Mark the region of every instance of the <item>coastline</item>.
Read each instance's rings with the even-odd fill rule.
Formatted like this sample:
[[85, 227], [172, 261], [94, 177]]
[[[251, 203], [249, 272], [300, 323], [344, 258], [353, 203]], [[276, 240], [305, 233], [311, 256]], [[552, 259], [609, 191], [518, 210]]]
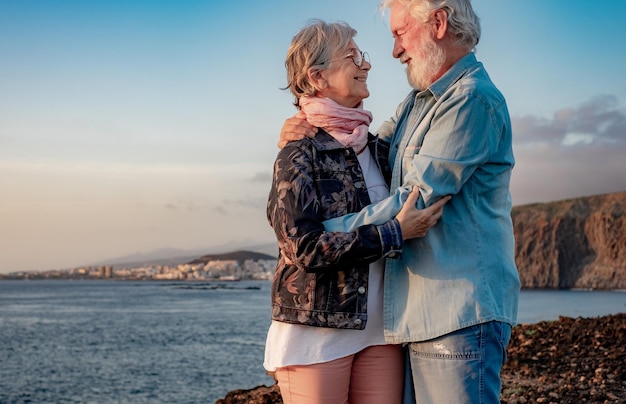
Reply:
[[[543, 321], [532, 324], [519, 324], [513, 328], [511, 340], [507, 349], [507, 360], [502, 371], [502, 385], [501, 404], [547, 403], [622, 403], [626, 401], [626, 313], [605, 316], [585, 318], [560, 317], [554, 321]], [[224, 398], [217, 400], [215, 404], [282, 404], [277, 385], [271, 386], [259, 386], [252, 389], [231, 391]]]

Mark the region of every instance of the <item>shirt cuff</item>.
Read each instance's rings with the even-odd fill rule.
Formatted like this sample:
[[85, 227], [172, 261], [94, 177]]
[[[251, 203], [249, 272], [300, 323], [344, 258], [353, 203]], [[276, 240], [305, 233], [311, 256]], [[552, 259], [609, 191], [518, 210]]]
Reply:
[[382, 250], [384, 258], [398, 258], [402, 252], [402, 246], [403, 244], [401, 230], [399, 222], [395, 219], [390, 220], [382, 225], [378, 226], [379, 233], [381, 240]]

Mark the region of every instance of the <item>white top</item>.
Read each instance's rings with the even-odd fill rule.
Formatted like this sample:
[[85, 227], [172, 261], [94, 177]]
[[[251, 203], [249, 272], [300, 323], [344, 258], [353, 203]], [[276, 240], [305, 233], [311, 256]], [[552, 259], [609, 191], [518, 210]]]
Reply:
[[[275, 371], [276, 368], [293, 365], [306, 365], [326, 362], [357, 353], [369, 346], [385, 344], [383, 329], [383, 282], [384, 258], [369, 265], [369, 289], [367, 297], [367, 304], [368, 316], [365, 330], [358, 330], [327, 328], [272, 321], [267, 335], [265, 351], [264, 366], [267, 371]], [[371, 201], [375, 203], [389, 196], [388, 188], [381, 173], [368, 148], [357, 156], [362, 169]]]

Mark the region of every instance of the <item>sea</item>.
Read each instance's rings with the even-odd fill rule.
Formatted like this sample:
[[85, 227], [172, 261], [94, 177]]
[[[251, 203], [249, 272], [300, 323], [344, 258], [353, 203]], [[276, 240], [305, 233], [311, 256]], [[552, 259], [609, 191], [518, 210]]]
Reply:
[[[82, 280], [5, 280], [0, 282], [0, 403], [213, 403], [233, 390], [273, 384], [273, 380], [266, 375], [262, 366], [265, 336], [270, 320], [269, 298], [270, 281], [206, 282], [181, 282]], [[521, 293], [518, 321], [523, 324], [556, 319], [560, 316], [591, 317], [626, 312], [626, 291], [544, 290], [525, 291]]]

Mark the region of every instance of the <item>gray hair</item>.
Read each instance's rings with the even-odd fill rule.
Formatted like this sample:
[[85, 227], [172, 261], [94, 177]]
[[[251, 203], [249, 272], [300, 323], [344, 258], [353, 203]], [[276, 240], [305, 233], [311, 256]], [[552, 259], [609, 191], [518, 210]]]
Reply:
[[293, 38], [286, 57], [285, 64], [287, 72], [287, 87], [295, 97], [294, 105], [299, 108], [299, 97], [304, 96], [314, 96], [317, 90], [309, 80], [308, 73], [309, 69], [324, 70], [328, 68], [333, 57], [337, 52], [348, 47], [350, 42], [357, 32], [345, 22], [327, 23], [321, 20], [310, 20]]
[[481, 31], [479, 19], [475, 13], [471, 4], [471, 0], [382, 0], [381, 7], [383, 10], [387, 9], [396, 4], [403, 4], [413, 17], [421, 21], [426, 22], [434, 10], [442, 9], [447, 12], [448, 20], [448, 30], [456, 39], [456, 44], [468, 51], [474, 50], [480, 39]]

